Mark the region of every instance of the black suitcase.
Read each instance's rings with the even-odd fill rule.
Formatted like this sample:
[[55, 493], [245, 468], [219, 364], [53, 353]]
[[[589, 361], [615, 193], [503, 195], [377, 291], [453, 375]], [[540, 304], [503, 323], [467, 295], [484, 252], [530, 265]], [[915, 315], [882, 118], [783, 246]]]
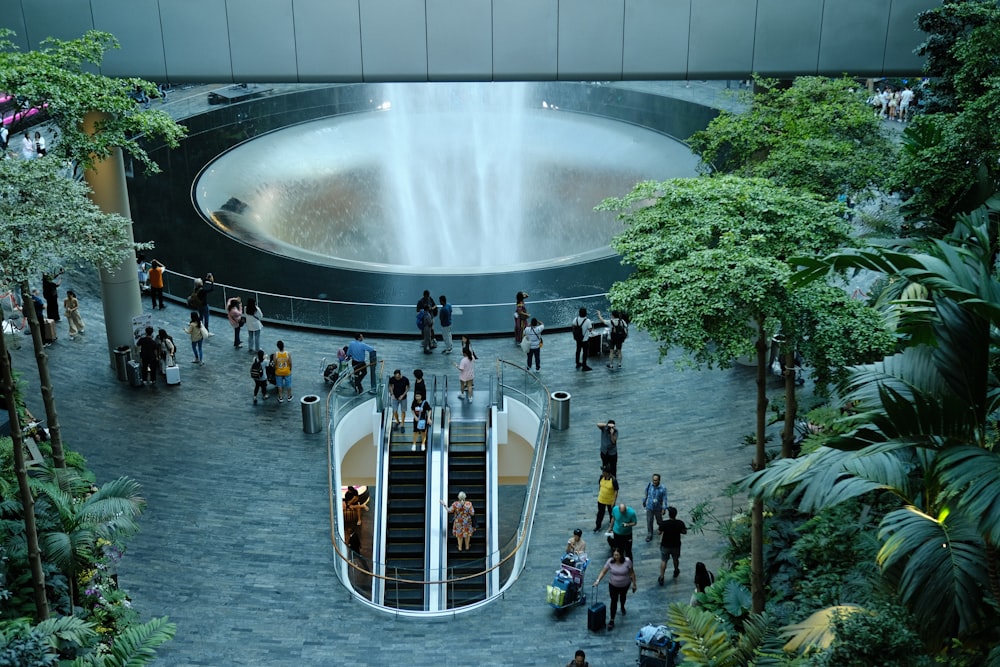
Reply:
[[594, 587], [595, 593], [594, 597], [596, 601], [588, 607], [588, 617], [587, 621], [588, 629], [593, 632], [599, 632], [606, 629], [607, 621], [607, 610], [606, 605], [602, 602], [597, 601], [597, 590], [600, 586]]

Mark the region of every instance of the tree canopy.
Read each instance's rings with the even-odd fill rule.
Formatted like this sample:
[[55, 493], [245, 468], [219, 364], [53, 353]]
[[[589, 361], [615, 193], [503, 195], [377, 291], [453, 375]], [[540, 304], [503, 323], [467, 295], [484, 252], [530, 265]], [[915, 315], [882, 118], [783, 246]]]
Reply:
[[[177, 145], [185, 130], [161, 110], [141, 108], [130, 95], [137, 87], [150, 95], [156, 95], [156, 84], [136, 78], [124, 79], [109, 78], [88, 70], [88, 65], [100, 65], [106, 50], [118, 48], [118, 41], [107, 32], [91, 31], [78, 39], [67, 41], [46, 38], [38, 51], [20, 52], [8, 38], [12, 32], [4, 30], [0, 32], [0, 90], [12, 95], [24, 104], [44, 111], [58, 127], [61, 135], [49, 152], [87, 168], [109, 156], [119, 146], [151, 171], [159, 170], [138, 141], [142, 135], [161, 137], [171, 148]], [[84, 118], [95, 112], [102, 115], [97, 132], [89, 133], [84, 129]]]
[[703, 130], [695, 133], [689, 140], [692, 149], [702, 158], [705, 168], [713, 172], [772, 179], [777, 184], [792, 188], [800, 188], [831, 200], [842, 194], [860, 198], [870, 188], [882, 186], [890, 171], [896, 149], [886, 135], [879, 120], [871, 112], [857, 83], [849, 78], [798, 77], [790, 87], [780, 88], [775, 81], [756, 79], [758, 90], [751, 96], [749, 109], [741, 113], [723, 111]]
[[737, 358], [753, 352], [753, 330], [749, 328], [760, 316], [771, 320], [773, 333], [789, 304], [790, 257], [804, 253], [828, 254], [849, 237], [840, 205], [825, 202], [815, 195], [796, 193], [762, 178], [721, 177], [640, 182], [626, 197], [604, 200], [601, 209], [619, 211], [626, 228], [613, 240], [613, 247], [635, 271], [629, 278], [612, 286], [609, 294], [613, 307], [629, 312], [634, 322], [660, 343], [663, 354], [673, 345], [689, 351], [697, 363], [727, 367]]

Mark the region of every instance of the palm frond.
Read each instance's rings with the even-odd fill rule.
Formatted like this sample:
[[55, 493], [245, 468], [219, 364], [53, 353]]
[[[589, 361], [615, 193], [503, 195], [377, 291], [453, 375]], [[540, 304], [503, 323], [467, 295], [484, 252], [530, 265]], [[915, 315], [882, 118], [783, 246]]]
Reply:
[[878, 537], [884, 541], [878, 555], [878, 561], [884, 573], [898, 574], [898, 588], [901, 596], [927, 631], [937, 633], [942, 637], [965, 631], [975, 626], [982, 596], [980, 584], [987, 579], [985, 548], [973, 525], [959, 512], [943, 511], [939, 518], [935, 518], [913, 507], [906, 507], [886, 514], [881, 524]]
[[681, 652], [686, 662], [694, 666], [735, 667], [739, 665], [738, 653], [720, 622], [712, 613], [681, 603], [673, 603], [668, 608], [667, 616], [669, 625], [676, 640], [681, 643]]
[[80, 647], [88, 646], [96, 639], [97, 633], [89, 623], [75, 616], [66, 616], [56, 615], [37, 623], [36, 630], [49, 638], [50, 643], [54, 648], [68, 643]]
[[784, 651], [801, 653], [812, 649], [827, 649], [836, 637], [832, 621], [838, 616], [863, 611], [863, 608], [857, 605], [838, 605], [816, 611], [802, 622], [785, 626], [781, 629], [781, 633], [789, 638], [784, 647]]
[[1000, 453], [973, 446], [954, 446], [943, 451], [935, 458], [935, 469], [943, 487], [949, 490], [944, 500], [961, 507], [964, 514], [978, 519], [978, 530], [993, 544], [1000, 543]]
[[156, 657], [155, 649], [174, 638], [176, 630], [175, 624], [169, 623], [167, 617], [161, 617], [142, 624], [131, 626], [117, 636], [112, 647], [112, 655], [114, 659], [110, 662], [108, 667], [143, 667], [153, 662]]

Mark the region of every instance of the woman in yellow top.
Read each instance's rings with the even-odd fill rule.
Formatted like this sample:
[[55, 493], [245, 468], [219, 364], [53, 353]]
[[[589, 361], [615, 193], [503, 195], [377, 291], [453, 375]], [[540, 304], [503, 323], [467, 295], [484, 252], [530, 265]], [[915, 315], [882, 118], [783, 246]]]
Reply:
[[290, 353], [285, 350], [283, 340], [276, 341], [277, 351], [271, 355], [271, 363], [274, 368], [276, 391], [279, 403], [283, 401], [283, 394], [287, 394], [287, 400], [292, 401], [292, 359]]
[[604, 517], [606, 512], [610, 515], [611, 511], [617, 500], [619, 486], [617, 480], [611, 473], [608, 467], [603, 467], [599, 481], [598, 509], [594, 532], [601, 532]]

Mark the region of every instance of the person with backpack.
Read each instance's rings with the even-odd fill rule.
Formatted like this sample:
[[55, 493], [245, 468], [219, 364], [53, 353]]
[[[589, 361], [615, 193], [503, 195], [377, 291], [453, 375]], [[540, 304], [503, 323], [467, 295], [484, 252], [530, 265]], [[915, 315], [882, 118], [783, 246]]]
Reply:
[[[573, 337], [576, 344], [576, 351], [575, 356], [576, 368], [591, 372], [592, 368], [588, 365], [589, 345], [589, 340], [593, 334], [593, 323], [587, 316], [587, 308], [581, 307], [578, 312], [578, 316], [571, 322]], [[597, 311], [598, 317], [600, 317], [600, 311]]]
[[437, 347], [434, 331], [434, 319], [438, 311], [437, 306], [429, 290], [424, 290], [422, 298], [417, 303], [416, 309], [417, 313], [417, 325], [422, 333], [423, 345], [425, 354], [430, 354], [432, 349]]
[[610, 320], [610, 351], [608, 369], [613, 369], [615, 360], [617, 356], [617, 369], [621, 370], [622, 362], [622, 345], [628, 336], [628, 322], [620, 311], [612, 311], [612, 316]]
[[258, 349], [256, 353], [256, 357], [250, 368], [250, 376], [254, 382], [253, 404], [257, 405], [258, 399], [257, 400], [258, 393], [262, 393], [262, 399], [266, 400], [268, 397], [267, 389], [268, 383], [266, 372], [266, 363], [264, 351]]

